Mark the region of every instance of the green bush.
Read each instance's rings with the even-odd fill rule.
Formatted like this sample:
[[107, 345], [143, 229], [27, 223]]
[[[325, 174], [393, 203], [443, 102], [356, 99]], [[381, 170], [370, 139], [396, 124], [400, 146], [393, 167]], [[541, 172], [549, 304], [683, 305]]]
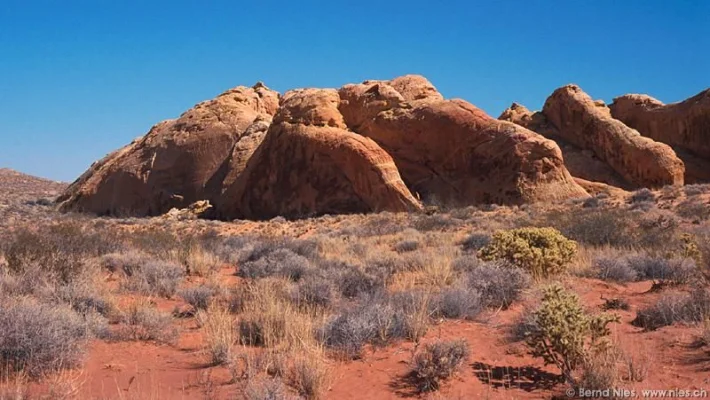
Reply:
[[553, 364], [559, 368], [567, 381], [574, 384], [576, 380], [571, 373], [589, 359], [607, 348], [608, 342], [605, 337], [609, 334], [608, 324], [612, 322], [619, 322], [619, 316], [607, 314], [589, 315], [584, 312], [577, 296], [566, 291], [560, 285], [553, 285], [544, 289], [541, 305], [533, 314], [535, 322], [533, 331], [528, 332], [526, 341], [531, 350], [533, 356], [543, 358], [546, 365]]
[[568, 263], [572, 260], [576, 252], [577, 246], [576, 242], [566, 238], [557, 230], [553, 228], [521, 228], [505, 231], [499, 231], [494, 234], [489, 245], [481, 249], [478, 254], [480, 258], [489, 261], [500, 259], [506, 260], [519, 267], [528, 271], [535, 277], [543, 277], [556, 275], [565, 271]]

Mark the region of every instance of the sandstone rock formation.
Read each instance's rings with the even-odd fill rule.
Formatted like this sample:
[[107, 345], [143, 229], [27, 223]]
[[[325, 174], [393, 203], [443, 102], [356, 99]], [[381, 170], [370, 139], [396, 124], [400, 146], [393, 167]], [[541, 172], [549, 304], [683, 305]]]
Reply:
[[669, 146], [641, 136], [638, 131], [611, 117], [609, 109], [601, 103], [595, 102], [576, 85], [568, 85], [556, 90], [546, 101], [542, 111], [548, 120], [557, 130], [562, 138], [584, 149], [590, 149], [629, 182], [642, 187], [658, 187], [666, 185], [683, 185], [684, 165]]
[[710, 88], [682, 102], [667, 105], [647, 95], [631, 94], [615, 98], [610, 108], [613, 117], [622, 121], [629, 126], [639, 131], [642, 135], [667, 144], [673, 147], [686, 164], [686, 180], [690, 182], [701, 181], [710, 181]]
[[277, 216], [302, 217], [326, 213], [366, 212], [383, 210], [394, 211], [418, 210], [421, 206], [405, 186], [391, 157], [373, 141], [348, 130], [342, 116], [338, 110], [339, 98], [336, 90], [320, 89], [304, 89], [287, 92], [264, 141], [234, 184], [228, 187], [217, 205], [219, 216], [226, 219], [242, 218], [255, 219], [267, 219]]
[[338, 89], [299, 89], [288, 92], [282, 97], [260, 84], [251, 88], [239, 87], [197, 106], [177, 119], [158, 124], [146, 135], [95, 164], [70, 187], [60, 200], [61, 208], [105, 214], [157, 215], [174, 208], [182, 209], [201, 199], [215, 205], [213, 214], [222, 219], [242, 218], [265, 219], [277, 216], [299, 217], [329, 213], [412, 210], [423, 208], [418, 197], [456, 205], [483, 203], [515, 204], [588, 196], [565, 168], [561, 152], [556, 143], [516, 124], [497, 120], [463, 100], [445, 100], [432, 84], [420, 76], [409, 75], [389, 81], [368, 81]]
[[[684, 164], [670, 147], [664, 144], [642, 136], [638, 132], [612, 117], [608, 108], [600, 101], [594, 101], [576, 85], [568, 85], [558, 89], [549, 97], [540, 113], [531, 113], [523, 107], [516, 105], [505, 111], [500, 117], [527, 127], [549, 137], [553, 137], [563, 142], [563, 148], [567, 145], [572, 145], [568, 154], [568, 166], [574, 175], [588, 180], [599, 181], [622, 187], [626, 186], [621, 179], [630, 187], [657, 187], [665, 185], [682, 185], [684, 181]], [[605, 168], [599, 161], [608, 165], [616, 174]]]
[[634, 186], [627, 182], [608, 164], [596, 156], [593, 151], [581, 148], [561, 138], [556, 128], [549, 123], [542, 112], [532, 112], [519, 103], [514, 103], [500, 115], [499, 119], [515, 123], [555, 141], [561, 149], [566, 167], [578, 183], [589, 193], [596, 193], [596, 190], [590, 191], [587, 182], [597, 182], [621, 188], [630, 188]]
[[560, 149], [554, 142], [515, 124], [496, 120], [463, 100], [445, 100], [424, 77], [408, 76], [388, 81], [367, 81], [361, 84], [344, 86], [339, 92], [342, 99], [340, 109], [348, 126], [353, 130], [374, 140], [392, 156], [409, 188], [425, 197], [451, 204], [497, 203], [510, 204], [585, 196], [586, 192], [576, 184], [564, 166]]
[[207, 200], [214, 203], [221, 194], [223, 186], [234, 180], [262, 139], [265, 132], [264, 124], [268, 124], [278, 108], [278, 93], [269, 89], [262, 84], [258, 84], [251, 88], [241, 86], [230, 90], [212, 100], [200, 103], [174, 120], [165, 121], [156, 125], [144, 136], [97, 162], [65, 191], [58, 200], [61, 210], [69, 210], [89, 212], [101, 215], [137, 215], [141, 216], [162, 214], [173, 208], [184, 208], [199, 200]]

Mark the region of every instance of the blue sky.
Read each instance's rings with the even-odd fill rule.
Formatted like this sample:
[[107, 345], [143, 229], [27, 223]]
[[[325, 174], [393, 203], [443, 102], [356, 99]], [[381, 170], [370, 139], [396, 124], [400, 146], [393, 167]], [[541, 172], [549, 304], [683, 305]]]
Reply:
[[262, 81], [278, 91], [307, 86], [334, 87], [367, 79], [386, 79], [411, 72], [426, 75], [446, 97], [462, 97], [495, 117], [514, 100], [536, 110], [556, 87], [575, 82], [594, 97], [607, 100], [629, 92], [645, 92], [666, 102], [680, 101], [710, 86], [710, 1], [682, 1], [625, 0], [433, 1], [216, 1], [0, 0], [0, 166], [59, 180], [72, 181], [95, 160], [146, 132], [157, 121], [173, 118], [200, 101], [213, 97], [230, 87]]

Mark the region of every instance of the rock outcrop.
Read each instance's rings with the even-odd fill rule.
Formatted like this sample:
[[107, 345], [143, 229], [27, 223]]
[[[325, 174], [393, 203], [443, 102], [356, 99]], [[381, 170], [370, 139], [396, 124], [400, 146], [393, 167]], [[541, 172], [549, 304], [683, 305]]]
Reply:
[[219, 217], [226, 219], [242, 218], [255, 219], [267, 219], [277, 216], [302, 217], [326, 213], [345, 213], [379, 211], [407, 211], [421, 208], [420, 203], [412, 195], [401, 179], [398, 171], [391, 157], [373, 141], [348, 130], [342, 116], [338, 110], [339, 94], [333, 89], [304, 89], [287, 92], [264, 141], [234, 184], [227, 188], [218, 205]]
[[[556, 128], [550, 124], [542, 112], [533, 112], [520, 104], [514, 103], [500, 115], [498, 119], [515, 123], [540, 134], [547, 138], [555, 141], [559, 146], [563, 155], [565, 166], [575, 179], [587, 192], [592, 193], [585, 184], [589, 181], [602, 183], [621, 188], [630, 188], [634, 186], [627, 182], [608, 164], [596, 156], [592, 150], [581, 148], [561, 138]], [[581, 184], [579, 179], [586, 183]]]
[[576, 85], [568, 85], [555, 90], [547, 100], [541, 112], [532, 113], [524, 107], [516, 104], [502, 114], [500, 118], [526, 127], [559, 142], [565, 152], [567, 166], [574, 176], [592, 181], [597, 181], [625, 188], [654, 187], [683, 184], [685, 167], [672, 148], [664, 144], [642, 136], [639, 132], [612, 117], [610, 112], [603, 102], [593, 100]]
[[682, 185], [684, 181], [684, 164], [669, 146], [641, 136], [639, 132], [627, 126], [622, 122], [613, 118], [609, 110], [602, 102], [594, 101], [576, 85], [567, 85], [556, 90], [546, 101], [542, 111], [549, 123], [555, 127], [560, 137], [581, 148], [592, 150], [596, 156], [607, 163], [626, 180], [632, 184], [642, 187], [658, 187], [666, 185]]
[[162, 214], [173, 208], [185, 208], [199, 200], [207, 200], [214, 204], [221, 194], [223, 187], [235, 179], [263, 138], [265, 132], [264, 125], [268, 126], [278, 107], [278, 93], [259, 83], [252, 88], [242, 86], [229, 90], [212, 100], [200, 103], [174, 120], [165, 121], [156, 125], [144, 136], [97, 162], [65, 191], [58, 200], [61, 210], [83, 211], [103, 215], [132, 215], [145, 216]]
[[459, 99], [445, 100], [424, 77], [407, 76], [389, 81], [369, 81], [355, 85], [347, 85], [340, 89], [341, 104], [340, 109], [348, 126], [353, 130], [374, 140], [392, 156], [407, 186], [422, 197], [456, 205], [483, 203], [513, 204], [585, 196], [586, 192], [576, 184], [564, 166], [560, 149], [554, 142], [515, 124], [496, 120], [471, 104]]
[[415, 210], [422, 208], [419, 198], [455, 205], [484, 203], [517, 204], [588, 196], [565, 168], [561, 151], [555, 142], [516, 124], [496, 120], [464, 100], [445, 100], [432, 84], [421, 76], [410, 75], [387, 81], [369, 81], [336, 89], [298, 89], [281, 96], [259, 83], [252, 88], [239, 87], [198, 105], [177, 119], [158, 124], [146, 135], [95, 164], [66, 191], [59, 201], [63, 210], [87, 211], [102, 214], [154, 215], [185, 208], [201, 199], [215, 205], [208, 214], [224, 219], [268, 219], [276, 216], [301, 217], [330, 213]]
[[685, 161], [687, 167], [686, 176], [688, 182], [705, 181], [710, 180], [710, 88], [682, 102], [667, 105], [658, 100], [646, 95], [636, 94], [630, 94], [615, 98], [610, 107], [612, 116], [639, 131], [642, 135], [667, 144], [675, 148], [679, 156]]

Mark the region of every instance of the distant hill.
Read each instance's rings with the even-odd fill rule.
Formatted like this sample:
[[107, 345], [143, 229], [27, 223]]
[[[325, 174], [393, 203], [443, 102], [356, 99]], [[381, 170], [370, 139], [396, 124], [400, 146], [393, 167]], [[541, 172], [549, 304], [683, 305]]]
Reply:
[[44, 198], [49, 199], [53, 199], [61, 193], [66, 188], [68, 184], [64, 182], [59, 182], [29, 175], [6, 168], [0, 168], [0, 204], [5, 204], [14, 203], [18, 201], [30, 201]]

